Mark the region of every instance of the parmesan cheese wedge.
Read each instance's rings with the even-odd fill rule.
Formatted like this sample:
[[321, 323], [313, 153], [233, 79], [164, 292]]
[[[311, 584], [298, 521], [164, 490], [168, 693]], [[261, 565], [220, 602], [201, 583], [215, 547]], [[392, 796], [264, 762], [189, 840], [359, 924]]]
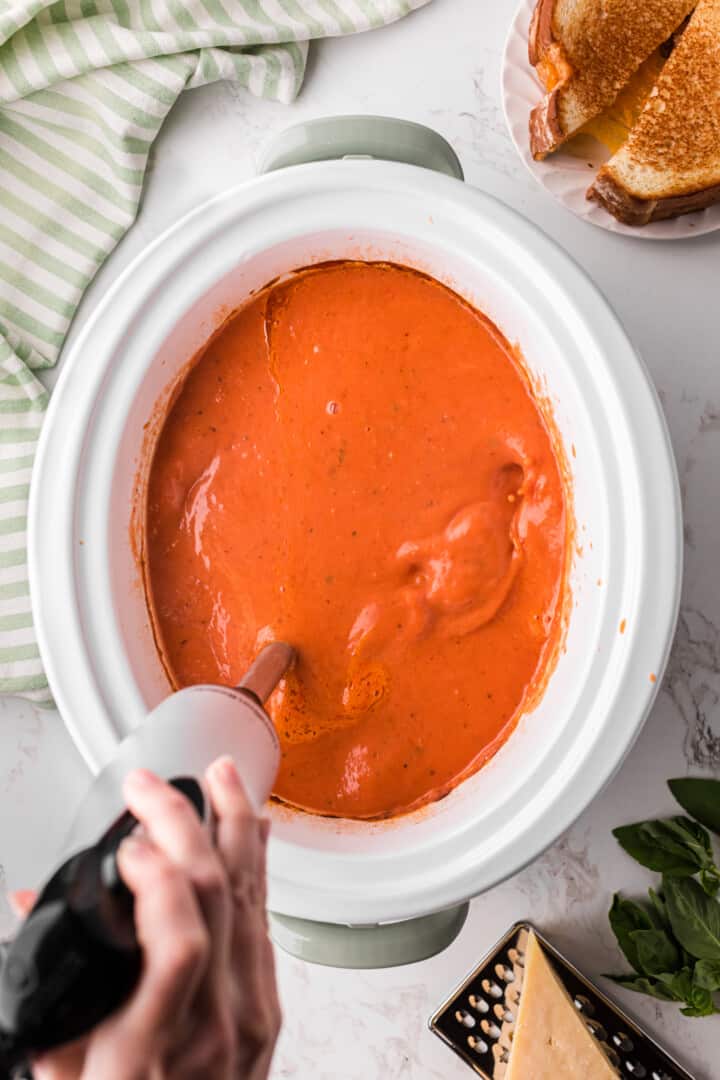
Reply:
[[518, 1012], [513, 1028], [510, 1054], [505, 1080], [581, 1080], [617, 1080], [618, 1074], [594, 1037], [589, 1031], [533, 933], [529, 933], [527, 941]]

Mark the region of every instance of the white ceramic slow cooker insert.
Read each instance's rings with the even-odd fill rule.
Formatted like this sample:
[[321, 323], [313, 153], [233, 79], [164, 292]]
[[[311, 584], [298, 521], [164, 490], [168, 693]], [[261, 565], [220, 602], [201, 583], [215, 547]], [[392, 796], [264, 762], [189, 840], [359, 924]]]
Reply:
[[[572, 473], [578, 548], [571, 575], [572, 607], [565, 647], [540, 704], [527, 716], [492, 761], [443, 800], [407, 817], [375, 823], [330, 820], [273, 806], [269, 900], [275, 912], [338, 923], [378, 923], [423, 915], [459, 902], [494, 885], [539, 854], [581, 812], [612, 775], [640, 730], [663, 672], [675, 622], [680, 585], [681, 537], [678, 489], [668, 434], [649, 378], [612, 311], [585, 274], [546, 236], [509, 208], [452, 177], [409, 164], [376, 160], [336, 160], [283, 168], [232, 189], [196, 210], [148, 248], [111, 288], [67, 356], [44, 429], [33, 481], [30, 533], [31, 583], [36, 624], [53, 695], [76, 742], [94, 772], [110, 759], [114, 747], [170, 690], [155, 649], [131, 537], [131, 518], [137, 478], [148, 453], [145, 425], [223, 316], [276, 276], [329, 259], [389, 260], [423, 270], [448, 285], [491, 318], [521, 353], [552, 405]], [[482, 410], [482, 400], [467, 400], [467, 409]]]

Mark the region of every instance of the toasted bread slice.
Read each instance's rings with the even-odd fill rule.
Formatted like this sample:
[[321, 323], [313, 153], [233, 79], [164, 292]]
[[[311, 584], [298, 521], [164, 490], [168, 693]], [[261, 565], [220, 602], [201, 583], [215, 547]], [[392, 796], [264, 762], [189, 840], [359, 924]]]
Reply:
[[587, 195], [603, 204], [616, 218], [629, 225], [641, 225], [701, 209], [720, 199], [720, 0], [700, 0], [694, 14], [662, 72], [626, 142], [600, 170]]
[[529, 58], [549, 92], [532, 111], [529, 124], [531, 151], [536, 159], [544, 158], [580, 129], [584, 124], [607, 108], [640, 65], [671, 36], [695, 6], [697, 0], [538, 0], [531, 23], [529, 39]]

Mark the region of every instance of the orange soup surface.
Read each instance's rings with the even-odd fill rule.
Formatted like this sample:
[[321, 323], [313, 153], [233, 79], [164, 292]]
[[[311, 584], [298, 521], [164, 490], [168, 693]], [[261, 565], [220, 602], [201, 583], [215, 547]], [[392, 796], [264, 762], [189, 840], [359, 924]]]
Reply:
[[300, 662], [275, 692], [270, 706], [284, 755], [274, 795], [297, 807], [329, 815], [368, 819], [398, 814], [440, 797], [496, 753], [522, 713], [540, 694], [560, 641], [566, 597], [568, 522], [564, 482], [549, 429], [518, 361], [497, 328], [450, 290], [417, 272], [389, 264], [342, 262], [309, 269], [264, 289], [227, 321], [192, 366], [163, 423], [149, 477], [146, 534], [146, 582], [159, 647], [173, 684], [236, 683], [263, 643], [280, 638], [298, 647]]

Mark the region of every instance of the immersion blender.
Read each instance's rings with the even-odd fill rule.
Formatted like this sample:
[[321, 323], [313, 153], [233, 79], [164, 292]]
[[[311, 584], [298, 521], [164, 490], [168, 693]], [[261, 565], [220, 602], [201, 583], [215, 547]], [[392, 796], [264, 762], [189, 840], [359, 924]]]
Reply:
[[[129, 770], [144, 766], [167, 779], [190, 799], [202, 820], [208, 819], [208, 804], [198, 778], [213, 760], [227, 753], [233, 758], [250, 799], [258, 811], [269, 797], [280, 761], [278, 738], [263, 705], [294, 659], [294, 649], [279, 641], [264, 648], [236, 688], [208, 685], [188, 687], [166, 698], [120, 746], [114, 758], [96, 777], [72, 827], [67, 849], [74, 852], [49, 879], [14, 938], [0, 947], [0, 1077], [9, 1077], [33, 1055], [80, 1037], [115, 1010], [130, 995], [140, 975], [142, 958], [135, 932], [132, 895], [120, 878], [115, 857], [120, 843], [138, 824], [124, 806], [121, 783]], [[114, 821], [97, 842], [89, 843], [97, 834], [97, 821]]]

